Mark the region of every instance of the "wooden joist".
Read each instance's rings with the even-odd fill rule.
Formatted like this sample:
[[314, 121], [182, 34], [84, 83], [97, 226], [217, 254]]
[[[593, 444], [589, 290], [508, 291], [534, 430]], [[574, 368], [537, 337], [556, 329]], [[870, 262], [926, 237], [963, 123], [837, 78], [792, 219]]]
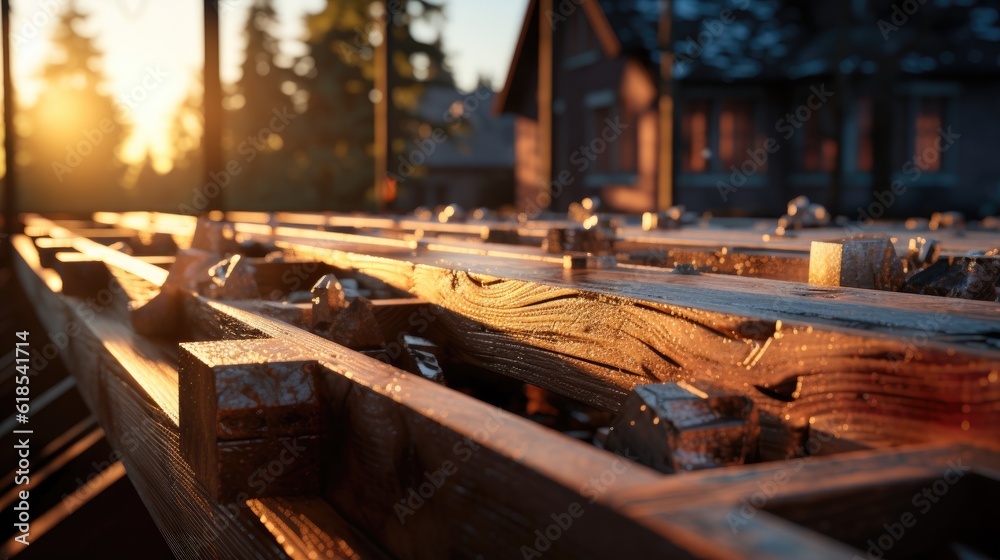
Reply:
[[[970, 465], [951, 496], [996, 492], [1000, 419], [1000, 339], [997, 304], [713, 274], [676, 274], [662, 268], [622, 263], [607, 269], [569, 267], [536, 247], [378, 234], [370, 224], [332, 226], [334, 216], [264, 216], [224, 226], [236, 240], [278, 244], [292, 265], [306, 263], [393, 296], [370, 304], [386, 346], [360, 353], [311, 331], [313, 304], [252, 300], [216, 301], [183, 284], [172, 288], [178, 328], [165, 339], [139, 335], [129, 322], [126, 305], [150, 302], [168, 288], [168, 271], [38, 218], [25, 220], [41, 235], [70, 240], [81, 261], [106, 266], [114, 302], [93, 315], [75, 307], [99, 286], [76, 285], [79, 296], [68, 295], [62, 284], [77, 281], [41, 267], [30, 239], [16, 238], [19, 274], [55, 330], [81, 326], [63, 357], [73, 360], [82, 391], [114, 443], [138, 426], [151, 425], [141, 448], [123, 461], [179, 556], [284, 557], [336, 554], [352, 557], [443, 558], [544, 557], [851, 558], [880, 535], [883, 521], [907, 512], [901, 500], [947, 476], [949, 461]], [[424, 377], [370, 357], [380, 352], [402, 365], [393, 343], [416, 336], [438, 343], [450, 361], [481, 367], [614, 412], [636, 386], [675, 381], [697, 399], [723, 395], [729, 408], [689, 424], [697, 429], [726, 428], [716, 449], [739, 449], [751, 465], [668, 476], [628, 458], [572, 439]], [[196, 220], [178, 216], [105, 214], [102, 223], [170, 234], [180, 248], [191, 246]], [[949, 530], [940, 537], [917, 538], [899, 550], [954, 546], [952, 541], [981, 546], [982, 520], [964, 514], [973, 533]], [[683, 411], [649, 408], [636, 401], [632, 421], [687, 426]], [[213, 541], [208, 533], [225, 518], [230, 522]], [[289, 444], [301, 453], [285, 465]]]

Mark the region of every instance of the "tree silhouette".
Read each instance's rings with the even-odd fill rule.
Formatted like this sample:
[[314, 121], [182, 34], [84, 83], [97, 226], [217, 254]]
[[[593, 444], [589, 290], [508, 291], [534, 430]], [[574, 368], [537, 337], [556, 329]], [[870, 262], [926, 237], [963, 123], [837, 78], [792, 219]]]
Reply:
[[118, 154], [128, 130], [124, 121], [126, 108], [117, 104], [106, 91], [100, 67], [102, 56], [91, 38], [78, 32], [86, 18], [71, 2], [54, 30], [52, 51], [39, 76], [45, 85], [35, 103], [21, 112], [18, 123], [21, 140], [18, 161], [22, 168], [24, 208], [37, 211], [87, 211], [99, 208], [108, 210], [123, 209], [129, 204], [121, 185], [125, 167]]
[[289, 126], [297, 117], [295, 94], [300, 89], [298, 77], [291, 69], [278, 65], [281, 55], [278, 40], [272, 31], [276, 24], [276, 16], [271, 0], [256, 0], [251, 7], [245, 31], [247, 42], [245, 59], [242, 65], [242, 78], [232, 89], [226, 99], [226, 160], [235, 164], [240, 171], [232, 176], [227, 195], [227, 208], [248, 210], [299, 209], [309, 208], [311, 200], [302, 190], [290, 188], [295, 166], [289, 135]]
[[[295, 127], [308, 142], [301, 144], [298, 153], [302, 181], [316, 192], [320, 203], [325, 208], [346, 210], [374, 206], [373, 184], [374, 104], [370, 96], [374, 86], [374, 55], [375, 14], [372, 0], [331, 0], [323, 11], [307, 19], [309, 55], [299, 63], [307, 66], [305, 86], [310, 95], [307, 109]], [[394, 133], [392, 163], [412, 148], [412, 143], [430, 124], [416, 115], [415, 110], [426, 85], [433, 83], [451, 83], [451, 75], [446, 71], [440, 41], [425, 43], [413, 37], [411, 26], [416, 20], [439, 26], [441, 22], [441, 6], [422, 0], [405, 0], [393, 30], [396, 48], [392, 62], [397, 88], [392, 93], [396, 127]]]

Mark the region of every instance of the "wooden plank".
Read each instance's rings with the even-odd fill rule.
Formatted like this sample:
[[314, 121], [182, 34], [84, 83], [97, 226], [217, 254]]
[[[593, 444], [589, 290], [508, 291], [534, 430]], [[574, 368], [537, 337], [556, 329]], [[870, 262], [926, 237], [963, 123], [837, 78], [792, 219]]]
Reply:
[[640, 518], [665, 519], [699, 531], [707, 538], [739, 543], [749, 558], [788, 558], [786, 546], [801, 539], [798, 528], [809, 527], [867, 553], [868, 540], [876, 541], [908, 512], [922, 529], [906, 528], [905, 539], [898, 535], [888, 540], [889, 549], [875, 550], [873, 557], [899, 555], [934, 549], [963, 530], [948, 521], [949, 516], [963, 521], [968, 529], [995, 523], [995, 514], [984, 514], [976, 520], [976, 505], [982, 498], [966, 494], [969, 488], [989, 489], [996, 496], [1000, 454], [944, 443], [936, 445], [851, 453], [830, 457], [798, 456], [782, 462], [715, 471], [703, 471], [680, 477], [665, 477], [651, 487], [630, 489], [618, 495], [623, 508]]
[[[279, 542], [285, 539], [281, 531], [268, 531], [247, 502], [253, 494], [234, 504], [221, 503], [213, 499], [196, 481], [195, 474], [181, 457], [179, 447], [177, 376], [176, 351], [138, 336], [127, 326], [124, 301], [118, 299], [96, 312], [79, 299], [58, 295], [61, 284], [53, 271], [40, 268], [37, 253], [28, 237], [19, 236], [12, 241], [16, 249], [15, 270], [26, 292], [35, 304], [50, 336], [66, 333], [68, 345], [59, 352], [78, 380], [80, 390], [91, 409], [96, 412], [112, 446], [121, 451], [129, 476], [177, 557], [250, 558], [288, 558]], [[312, 523], [308, 513], [299, 513], [293, 507], [285, 512], [307, 526]], [[102, 252], [127, 268], [149, 273], [152, 269], [131, 264]], [[316, 552], [315, 548], [304, 547], [304, 553]], [[137, 277], [134, 282], [149, 282]]]
[[321, 259], [336, 267], [360, 270], [451, 312], [442, 315], [439, 326], [467, 360], [604, 408], [616, 410], [626, 392], [638, 383], [694, 378], [748, 394], [761, 406], [763, 426], [781, 430], [790, 441], [776, 444], [776, 450], [792, 443], [810, 419], [826, 419], [852, 440], [874, 445], [941, 437], [997, 442], [990, 433], [1000, 420], [997, 411], [1000, 354], [995, 326], [1000, 310], [992, 304], [840, 288], [819, 288], [793, 283], [703, 275], [667, 275], [640, 267], [619, 266], [619, 270], [567, 271], [540, 263], [433, 252], [406, 257], [389, 251], [379, 256], [324, 242], [315, 234], [302, 241], [285, 232], [277, 238], [306, 257]]
[[[816, 474], [788, 486], [832, 493], [848, 484], [825, 483], [823, 465], [837, 472], [836, 481], [888, 464], [876, 454], [804, 458], [801, 452], [822, 455], [858, 445], [897, 445], [902, 442], [954, 438], [996, 446], [996, 307], [985, 304], [844, 289], [820, 291], [795, 283], [701, 275], [673, 275], [641, 266], [619, 266], [612, 270], [566, 270], [554, 263], [456, 250], [447, 244], [409, 243], [349, 234], [302, 233], [281, 227], [253, 232], [332, 266], [372, 277], [419, 297], [416, 313], [468, 358], [533, 379], [597, 403], [645, 379], [683, 380], [703, 391], [719, 387], [751, 397], [760, 409], [772, 446], [770, 457], [788, 461], [667, 478], [621, 458], [555, 434], [539, 426], [275, 320], [183, 291], [189, 331], [206, 340], [261, 339], [232, 346], [279, 343], [287, 356], [305, 356], [319, 364], [331, 441], [323, 446], [322, 500], [308, 503], [331, 506], [401, 559], [529, 554], [533, 550], [555, 558], [637, 557], [647, 555], [724, 558], [761, 557], [849, 558], [857, 551], [813, 532], [817, 519], [838, 509], [830, 500], [809, 501], [792, 492], [752, 516], [731, 536], [726, 514], [738, 511], [747, 490], [802, 458]], [[285, 554], [331, 550], [328, 541], [282, 508], [297, 502], [260, 498], [245, 502], [270, 534], [284, 530]], [[104, 417], [134, 419], [121, 390], [151, 394], [140, 382], [122, 382], [135, 375], [119, 372], [96, 380], [96, 400], [111, 409]], [[891, 488], [883, 494], [845, 493], [859, 507], [907, 494], [914, 470], [889, 468], [859, 486]], [[112, 264], [114, 276], [153, 284], [160, 277], [151, 270], [80, 243]], [[213, 502], [187, 471], [181, 493]], [[866, 528], [844, 523], [846, 533], [829, 535], [856, 545]], [[97, 322], [103, 340], [142, 338]], [[927, 454], [911, 457], [922, 477], [940, 465]], [[177, 461], [177, 445], [147, 452]], [[122, 308], [103, 318], [124, 325]], [[997, 468], [980, 452], [974, 452], [976, 464]], [[942, 341], [928, 343], [913, 338], [915, 331]], [[699, 486], [697, 495], [687, 491], [688, 480]], [[964, 448], [940, 452], [964, 457]], [[327, 544], [303, 548], [311, 538]], [[201, 542], [206, 536], [195, 527], [191, 533]], [[611, 478], [598, 492], [593, 482]], [[159, 411], [155, 398], [143, 401]]]
[[[589, 480], [617, 470], [615, 487], [626, 487], [654, 480], [658, 476], [637, 465], [626, 466], [618, 457], [553, 433], [539, 426], [438, 385], [284, 324], [193, 295], [186, 314], [194, 321], [214, 322], [220, 312], [256, 331], [302, 348], [329, 372], [324, 378], [330, 405], [330, 425], [340, 427], [332, 436], [325, 476], [326, 499], [400, 558], [474, 557], [479, 554], [516, 555], [538, 538], [533, 531], [553, 524], [553, 515], [561, 515], [575, 503], [588, 514], [573, 518], [573, 530], [554, 542], [546, 554], [556, 558], [600, 558], [615, 554], [657, 553], [689, 558], [692, 552], [679, 549], [661, 537], [674, 531], [662, 524], [654, 533], [622, 517], [605, 503], [608, 495], [593, 496]], [[606, 530], [630, 537], [620, 541], [596, 540], [588, 537]], [[416, 458], [406, 459], [411, 449], [419, 450]]]

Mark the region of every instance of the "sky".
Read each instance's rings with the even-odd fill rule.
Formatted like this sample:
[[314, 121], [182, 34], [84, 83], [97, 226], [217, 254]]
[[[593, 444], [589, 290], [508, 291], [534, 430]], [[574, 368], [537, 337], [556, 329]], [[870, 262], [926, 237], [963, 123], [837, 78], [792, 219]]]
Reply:
[[[89, 16], [86, 26], [80, 31], [95, 38], [98, 47], [104, 54], [104, 72], [108, 79], [109, 93], [128, 110], [124, 112], [132, 122], [133, 133], [124, 155], [130, 161], [140, 161], [149, 150], [161, 171], [167, 168], [171, 151], [166, 131], [178, 105], [190, 91], [192, 82], [202, 65], [202, 2], [198, 0], [77, 0], [78, 8]], [[443, 43], [458, 86], [466, 91], [474, 88], [480, 76], [487, 76], [497, 88], [502, 87], [514, 49], [528, 0], [444, 0], [447, 16], [443, 31]], [[18, 96], [23, 104], [33, 102], [41, 86], [34, 79], [50, 53], [49, 39], [53, 26], [71, 0], [12, 0], [12, 64]], [[238, 80], [245, 42], [242, 37], [251, 0], [220, 0], [222, 81], [230, 83]], [[283, 50], [292, 57], [303, 52], [300, 40], [304, 35], [303, 16], [322, 10], [326, 0], [276, 0], [275, 5], [278, 13]], [[417, 28], [414, 33], [426, 40], [435, 36]]]

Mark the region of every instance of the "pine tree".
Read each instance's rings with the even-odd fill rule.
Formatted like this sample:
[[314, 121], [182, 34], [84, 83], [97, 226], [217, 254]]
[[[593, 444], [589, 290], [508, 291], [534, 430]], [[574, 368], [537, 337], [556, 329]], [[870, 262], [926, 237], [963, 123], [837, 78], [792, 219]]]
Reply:
[[83, 211], [124, 209], [128, 202], [121, 187], [125, 168], [118, 153], [129, 130], [126, 123], [127, 108], [118, 104], [106, 92], [103, 76], [99, 70], [102, 55], [95, 46], [93, 39], [77, 32], [83, 25], [85, 17], [72, 2], [54, 30], [52, 53], [39, 74], [45, 86], [34, 104], [23, 110], [19, 125], [21, 141], [18, 159], [22, 168], [24, 208], [41, 211]]
[[283, 209], [302, 209], [309, 206], [309, 197], [293, 184], [295, 166], [289, 141], [289, 115], [296, 119], [294, 93], [299, 90], [298, 79], [291, 69], [280, 66], [278, 62], [282, 57], [278, 40], [272, 33], [277, 21], [271, 0], [256, 0], [250, 9], [245, 34], [247, 39], [246, 54], [242, 67], [242, 77], [226, 98], [226, 135], [227, 161], [236, 161], [241, 171], [233, 177], [227, 193], [227, 207], [234, 209], [262, 210]]
[[[305, 85], [309, 93], [308, 107], [297, 128], [309, 142], [298, 150], [303, 181], [314, 189], [325, 208], [347, 210], [373, 206], [374, 163], [373, 156], [374, 132], [374, 106], [370, 97], [374, 84], [374, 48], [370, 40], [373, 25], [371, 0], [330, 0], [325, 10], [309, 18], [307, 44], [311, 52], [304, 62], [310, 64]], [[426, 85], [433, 83], [451, 83], [451, 77], [446, 70], [440, 42], [424, 43], [413, 37], [410, 26], [416, 19], [440, 25], [441, 6], [422, 0], [406, 0], [396, 25], [392, 27], [396, 46], [392, 67], [396, 74], [397, 89], [392, 92], [395, 122], [392, 162], [397, 162], [400, 155], [413, 149], [412, 142], [428, 124], [415, 115], [415, 109]], [[424, 73], [416, 63], [423, 59]]]

